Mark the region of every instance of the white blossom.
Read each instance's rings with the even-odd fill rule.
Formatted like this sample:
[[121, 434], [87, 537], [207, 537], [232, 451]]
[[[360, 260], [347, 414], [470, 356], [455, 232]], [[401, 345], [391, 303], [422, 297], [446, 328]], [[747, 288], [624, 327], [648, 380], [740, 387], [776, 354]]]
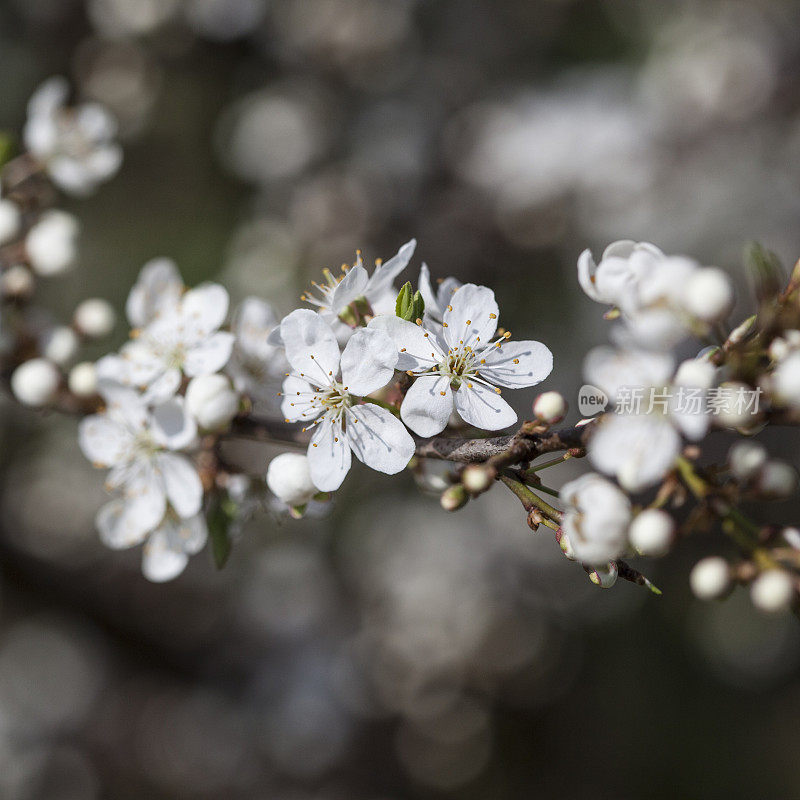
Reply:
[[122, 150], [114, 140], [117, 132], [117, 124], [111, 113], [98, 103], [85, 103], [72, 108], [66, 105], [69, 89], [67, 81], [59, 76], [46, 81], [32, 96], [28, 105], [28, 117], [23, 134], [26, 147], [44, 166], [52, 179], [62, 190], [74, 195], [83, 196], [92, 193], [98, 185], [112, 177], [120, 167], [122, 160]]
[[266, 477], [267, 486], [278, 499], [292, 507], [302, 506], [311, 501], [319, 491], [312, 481], [308, 458], [305, 454], [289, 453], [282, 453], [271, 460], [268, 466]]
[[772, 393], [779, 402], [796, 409], [800, 409], [800, 350], [792, 350], [784, 355], [773, 372], [769, 383]]
[[708, 322], [715, 322], [724, 318], [731, 311], [734, 300], [733, 290], [729, 277], [721, 270], [714, 267], [706, 267], [698, 270], [690, 277], [683, 291], [683, 300], [684, 306], [688, 313], [701, 320]]
[[180, 384], [182, 372], [189, 377], [211, 374], [223, 368], [229, 359], [233, 344], [233, 334], [218, 330], [224, 321], [228, 306], [228, 294], [221, 285], [208, 283], [186, 292], [176, 306], [161, 311], [132, 341], [123, 346], [118, 356], [107, 356], [97, 363], [99, 379], [141, 389], [146, 399], [154, 403], [166, 399], [176, 392]]
[[454, 409], [467, 423], [486, 430], [502, 429], [516, 422], [517, 414], [500, 395], [499, 386], [514, 388], [534, 386], [546, 378], [552, 369], [552, 354], [546, 346], [536, 341], [508, 342], [508, 332], [493, 340], [497, 328], [498, 308], [493, 292], [485, 287], [468, 284], [458, 289], [444, 313], [441, 332], [388, 315], [375, 318], [369, 325], [368, 329], [385, 331], [393, 340], [399, 353], [397, 367], [414, 375], [416, 379], [406, 394], [401, 407], [401, 417], [408, 427], [422, 436], [434, 436], [445, 428]]
[[22, 222], [22, 215], [19, 206], [13, 201], [4, 197], [0, 197], [0, 245], [13, 241], [17, 236], [21, 228]]
[[160, 316], [173, 311], [178, 305], [185, 286], [176, 265], [172, 259], [160, 257], [148, 261], [142, 268], [134, 285], [129, 293], [126, 304], [126, 314], [133, 328], [142, 328]]
[[438, 285], [435, 293], [431, 283], [429, 268], [424, 261], [420, 268], [419, 283], [418, 287], [425, 304], [424, 315], [424, 322], [429, 326], [432, 322], [441, 324], [444, 314], [456, 291], [462, 284], [455, 277], [449, 277], [442, 280]]
[[357, 404], [358, 399], [384, 387], [393, 376], [398, 357], [397, 350], [386, 334], [379, 330], [357, 329], [341, 353], [334, 332], [321, 316], [309, 310], [299, 309], [287, 316], [281, 323], [281, 336], [292, 372], [284, 381], [282, 410], [288, 422], [304, 421], [314, 430], [308, 449], [309, 468], [313, 484], [324, 492], [338, 489], [351, 466], [351, 451], [366, 465], [388, 474], [395, 474], [406, 466], [414, 452], [414, 441], [400, 422], [386, 409], [370, 404]]
[[74, 330], [67, 326], [57, 326], [45, 330], [39, 338], [40, 351], [45, 358], [62, 367], [66, 365], [73, 360], [79, 348], [80, 344], [78, 337]]
[[313, 283], [313, 289], [304, 294], [301, 299], [318, 308], [319, 312], [329, 324], [334, 325], [347, 311], [351, 303], [363, 303], [363, 312], [370, 316], [382, 314], [394, 313], [394, 302], [396, 295], [393, 284], [394, 279], [408, 265], [416, 247], [416, 240], [412, 239], [401, 247], [395, 256], [384, 262], [377, 263], [371, 276], [364, 266], [360, 251], [354, 265], [337, 277], [329, 270], [324, 270], [325, 284]]
[[589, 473], [564, 485], [559, 492], [560, 498], [567, 504], [562, 527], [575, 558], [586, 564], [604, 566], [624, 553], [627, 546], [627, 532], [631, 517], [630, 501], [618, 487], [596, 473]]
[[53, 209], [43, 213], [38, 220], [29, 230], [25, 242], [27, 257], [32, 269], [41, 276], [50, 276], [62, 273], [73, 265], [77, 255], [77, 240], [80, 228], [77, 220], [72, 215], [57, 209]]
[[196, 421], [201, 429], [212, 431], [217, 431], [226, 427], [238, 412], [239, 408], [239, 395], [233, 388], [228, 377], [221, 374], [215, 373], [192, 378], [187, 387], [185, 396], [186, 408]]
[[277, 395], [287, 368], [287, 363], [280, 345], [272, 344], [269, 337], [273, 330], [281, 330], [270, 304], [256, 297], [247, 297], [235, 310], [232, 321], [232, 332], [235, 338], [231, 357], [226, 367], [236, 389], [249, 397], [256, 411], [271, 410], [276, 406]]
[[40, 407], [47, 404], [55, 398], [62, 377], [55, 365], [49, 360], [42, 358], [33, 358], [23, 363], [15, 369], [11, 376], [10, 382], [12, 391], [17, 400], [24, 405], [35, 407]]
[[139, 543], [162, 523], [169, 507], [180, 519], [188, 519], [199, 514], [203, 491], [198, 473], [187, 456], [175, 452], [194, 444], [196, 437], [196, 425], [184, 408], [183, 398], [173, 398], [151, 410], [134, 391], [120, 387], [106, 387], [102, 388], [107, 407], [103, 413], [92, 415], [81, 421], [79, 429], [79, 444], [84, 455], [98, 468], [110, 468], [105, 485], [109, 490], [120, 492], [121, 496], [103, 507], [98, 514], [97, 524], [105, 543], [113, 547], [128, 547]]

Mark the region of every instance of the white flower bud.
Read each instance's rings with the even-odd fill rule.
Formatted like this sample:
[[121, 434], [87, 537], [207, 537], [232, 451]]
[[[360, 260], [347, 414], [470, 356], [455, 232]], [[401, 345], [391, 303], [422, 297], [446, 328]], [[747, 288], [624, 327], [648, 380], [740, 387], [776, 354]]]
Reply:
[[469, 492], [474, 494], [478, 494], [487, 490], [491, 485], [494, 479], [489, 469], [481, 465], [474, 464], [466, 467], [463, 472], [461, 477], [461, 481], [465, 489]]
[[574, 549], [570, 540], [566, 533], [562, 530], [558, 530], [560, 531], [556, 534], [558, 543], [565, 557], [572, 561], [576, 561], [577, 559], [575, 555]]
[[795, 549], [800, 550], [800, 529], [793, 527], [787, 527], [782, 530], [782, 536], [788, 545]]
[[75, 395], [79, 397], [90, 397], [96, 393], [97, 389], [97, 382], [95, 365], [91, 362], [81, 362], [73, 367], [70, 371], [68, 377], [68, 386], [70, 391]]
[[691, 571], [689, 580], [692, 591], [696, 597], [702, 600], [718, 599], [725, 595], [730, 586], [730, 572], [728, 563], [722, 557], [714, 556], [705, 558], [698, 562]]
[[47, 331], [41, 338], [40, 345], [43, 356], [58, 365], [62, 367], [74, 358], [79, 348], [79, 341], [75, 331], [66, 326], [58, 326]]
[[751, 586], [750, 591], [751, 600], [756, 607], [762, 611], [770, 613], [775, 613], [788, 609], [795, 595], [794, 585], [790, 576], [785, 572], [779, 569], [771, 569], [764, 572], [757, 577]]
[[239, 395], [232, 387], [230, 381], [225, 375], [217, 374], [197, 376], [190, 381], [186, 391], [186, 409], [196, 420], [201, 428], [208, 430], [218, 430], [224, 427], [231, 421], [238, 411], [239, 407]]
[[683, 301], [686, 311], [693, 316], [704, 321], [711, 322], [717, 321], [725, 317], [730, 311], [733, 305], [734, 298], [732, 285], [726, 273], [715, 267], [706, 267], [698, 270], [688, 279], [683, 295]]
[[52, 276], [63, 272], [71, 267], [76, 257], [79, 226], [77, 221], [71, 214], [58, 210], [51, 210], [44, 213], [39, 220], [29, 231], [25, 243], [27, 253], [30, 264], [34, 271], [43, 276]]
[[270, 463], [267, 470], [266, 481], [271, 492], [282, 501], [291, 507], [301, 506], [310, 501], [319, 490], [315, 487], [311, 479], [307, 456], [294, 453], [283, 453], [274, 458]]
[[610, 562], [603, 568], [594, 568], [589, 574], [590, 581], [601, 588], [610, 588], [614, 586], [617, 580], [618, 574], [618, 568], [614, 562]]
[[648, 509], [643, 511], [635, 517], [629, 529], [629, 537], [631, 545], [643, 555], [655, 557], [663, 555], [668, 551], [674, 535], [675, 525], [669, 514], [659, 509]]
[[463, 486], [459, 485], [454, 485], [445, 490], [440, 497], [440, 504], [443, 509], [447, 511], [456, 511], [463, 507], [468, 502], [469, 497]]
[[758, 477], [757, 485], [760, 492], [765, 496], [776, 499], [786, 498], [792, 495], [797, 485], [797, 474], [793, 467], [783, 461], [771, 460], [764, 465]]
[[4, 244], [13, 240], [19, 232], [21, 225], [21, 213], [18, 206], [12, 201], [3, 198], [0, 202], [0, 244]]
[[800, 351], [791, 351], [780, 362], [772, 374], [772, 390], [777, 399], [794, 407], [800, 407]]
[[679, 386], [706, 389], [710, 388], [713, 385], [716, 369], [714, 365], [707, 361], [694, 358], [696, 359], [687, 359], [680, 364], [675, 374], [674, 383]]
[[32, 294], [34, 287], [34, 279], [32, 273], [25, 267], [21, 265], [14, 265], [2, 273], [1, 283], [0, 285], [3, 295], [11, 297], [26, 297]]
[[536, 418], [547, 423], [554, 423], [563, 419], [566, 414], [567, 406], [565, 399], [559, 392], [553, 391], [549, 391], [541, 394], [537, 397], [533, 404], [533, 412]]
[[719, 406], [718, 412], [714, 417], [718, 426], [736, 429], [751, 425], [759, 418], [754, 413], [755, 403], [750, 405], [746, 402], [738, 403], [734, 400], [739, 397], [748, 398], [754, 391], [750, 386], [744, 383], [735, 381], [726, 381], [719, 385], [726, 397], [734, 398], [733, 402], [726, 402]]
[[38, 407], [46, 405], [56, 396], [60, 381], [60, 374], [54, 363], [42, 358], [35, 358], [25, 362], [15, 369], [11, 377], [11, 388], [14, 395], [19, 402], [28, 406]]
[[116, 314], [111, 304], [101, 298], [90, 298], [80, 303], [75, 310], [73, 318], [74, 324], [81, 333], [90, 338], [101, 338], [110, 334], [113, 330], [116, 320]]
[[791, 351], [791, 349], [786, 339], [779, 337], [772, 341], [769, 347], [768, 352], [772, 360], [777, 361], [783, 360]]
[[743, 481], [751, 479], [761, 470], [767, 459], [767, 450], [760, 444], [753, 441], [744, 441], [733, 444], [728, 455], [728, 462], [732, 473], [738, 480]]

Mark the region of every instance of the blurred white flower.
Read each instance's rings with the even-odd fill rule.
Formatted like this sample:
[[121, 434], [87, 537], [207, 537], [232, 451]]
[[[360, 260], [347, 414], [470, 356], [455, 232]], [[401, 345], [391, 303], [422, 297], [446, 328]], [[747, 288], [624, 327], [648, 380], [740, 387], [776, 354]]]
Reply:
[[46, 81], [32, 96], [28, 105], [28, 117], [23, 134], [26, 147], [44, 166], [54, 182], [65, 191], [74, 195], [83, 196], [92, 193], [98, 185], [112, 177], [120, 167], [122, 160], [122, 150], [114, 140], [117, 132], [117, 125], [112, 115], [100, 104], [86, 103], [71, 108], [66, 105], [69, 89], [67, 81], [59, 76]]
[[545, 379], [552, 369], [552, 354], [546, 346], [536, 341], [507, 342], [509, 333], [492, 340], [497, 328], [498, 308], [493, 292], [485, 287], [468, 284], [458, 289], [444, 313], [441, 334], [391, 315], [376, 317], [367, 327], [388, 333], [399, 352], [398, 368], [414, 374], [417, 378], [406, 394], [401, 407], [401, 417], [408, 427], [422, 436], [433, 436], [444, 430], [454, 409], [468, 423], [482, 429], [499, 430], [516, 422], [517, 414], [500, 395], [497, 385], [513, 388], [533, 386]]
[[386, 409], [370, 404], [356, 405], [358, 399], [385, 386], [393, 376], [398, 357], [397, 350], [387, 335], [379, 330], [359, 329], [352, 336], [341, 354], [334, 332], [321, 316], [310, 310], [297, 309], [281, 322], [281, 336], [293, 373], [284, 380], [282, 409], [287, 422], [306, 421], [315, 429], [308, 450], [309, 468], [313, 482], [321, 491], [333, 491], [339, 488], [351, 466], [351, 450], [366, 466], [393, 475], [405, 467], [416, 449], [414, 442], [400, 421]]
[[596, 473], [589, 473], [564, 485], [559, 492], [560, 498], [568, 504], [562, 527], [576, 559], [588, 565], [605, 566], [623, 554], [627, 546], [627, 532], [631, 517], [630, 501], [618, 487]]
[[184, 285], [176, 264], [172, 259], [161, 257], [148, 261], [142, 268], [134, 285], [129, 292], [126, 304], [126, 313], [130, 323], [135, 328], [144, 327], [161, 315], [168, 313], [177, 307], [184, 289]]
[[193, 377], [187, 387], [185, 396], [186, 408], [197, 422], [200, 428], [209, 431], [217, 431], [226, 427], [237, 413], [239, 409], [239, 395], [233, 388], [228, 377], [218, 373]]
[[186, 292], [175, 306], [163, 308], [135, 339], [122, 347], [119, 355], [106, 356], [97, 363], [99, 380], [141, 389], [149, 402], [159, 402], [173, 395], [180, 386], [182, 373], [190, 377], [210, 374], [222, 369], [229, 359], [233, 344], [233, 334], [217, 330], [223, 324], [228, 308], [228, 293], [218, 284], [206, 283]]
[[[173, 579], [182, 573], [188, 562], [189, 556], [197, 553], [205, 546], [208, 536], [205, 518], [202, 513], [183, 519], [168, 513], [160, 525], [148, 536], [142, 552], [142, 572], [147, 579], [154, 582], [165, 582]], [[112, 545], [104, 538], [107, 544]]]
[[52, 362], [44, 358], [33, 358], [23, 363], [14, 370], [10, 380], [12, 392], [18, 401], [27, 406], [38, 407], [46, 405], [56, 396], [61, 378], [59, 371]]
[[182, 398], [173, 398], [151, 410], [144, 405], [141, 397], [129, 389], [107, 386], [102, 389], [107, 410], [83, 419], [79, 427], [79, 444], [84, 455], [98, 468], [110, 468], [106, 483], [107, 489], [120, 492], [122, 497], [107, 504], [98, 512], [97, 525], [104, 543], [112, 547], [125, 547], [137, 544], [159, 526], [169, 507], [183, 520], [199, 514], [203, 492], [198, 473], [188, 458], [175, 452], [194, 444], [197, 432], [195, 423], [185, 410]]
[[273, 494], [286, 504], [293, 507], [301, 506], [309, 502], [319, 491], [312, 481], [309, 465], [309, 461], [306, 455], [294, 453], [282, 453], [270, 461], [267, 471], [266, 478], [268, 487]]

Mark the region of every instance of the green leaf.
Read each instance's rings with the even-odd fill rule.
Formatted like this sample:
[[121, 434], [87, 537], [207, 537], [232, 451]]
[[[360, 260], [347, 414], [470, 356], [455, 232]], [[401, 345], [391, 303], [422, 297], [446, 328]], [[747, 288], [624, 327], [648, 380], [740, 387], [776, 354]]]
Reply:
[[212, 556], [217, 569], [223, 569], [232, 551], [232, 543], [229, 532], [231, 523], [235, 518], [237, 510], [236, 504], [232, 502], [226, 493], [220, 491], [212, 500], [207, 515], [207, 525], [210, 539]]
[[13, 135], [4, 131], [0, 131], [0, 168], [1, 168], [12, 159], [16, 151], [16, 141]]
[[412, 283], [406, 282], [401, 288], [398, 294], [396, 302], [396, 316], [408, 321], [414, 322], [423, 316], [425, 304], [420, 291], [413, 292]]

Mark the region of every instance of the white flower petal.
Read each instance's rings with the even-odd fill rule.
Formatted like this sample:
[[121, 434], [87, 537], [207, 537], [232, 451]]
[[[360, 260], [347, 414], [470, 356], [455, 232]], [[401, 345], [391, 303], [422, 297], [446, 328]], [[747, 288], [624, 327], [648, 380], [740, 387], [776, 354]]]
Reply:
[[195, 515], [200, 511], [202, 500], [203, 490], [199, 475], [193, 465], [186, 457], [170, 453], [162, 453], [157, 458], [157, 463], [161, 473], [167, 497], [172, 507], [180, 517], [187, 518]]
[[487, 345], [495, 334], [499, 311], [493, 291], [486, 287], [473, 284], [466, 284], [455, 292], [449, 305], [443, 312], [444, 337], [450, 347], [468, 346], [478, 350], [480, 345]]
[[171, 527], [166, 522], [152, 533], [143, 549], [142, 558], [142, 572], [147, 579], [153, 582], [164, 582], [174, 579], [183, 572], [188, 562], [188, 556], [181, 544], [171, 532]]
[[131, 505], [126, 503], [123, 499], [114, 499], [100, 508], [95, 518], [95, 524], [100, 536], [101, 541], [108, 547], [115, 550], [128, 548], [141, 543], [147, 535], [131, 516]]
[[170, 368], [154, 379], [149, 385], [142, 395], [142, 402], [149, 404], [158, 404], [166, 402], [175, 395], [180, 386], [182, 378], [180, 370], [175, 368]]
[[379, 329], [358, 329], [350, 338], [342, 354], [341, 361], [341, 381], [351, 395], [363, 396], [382, 388], [392, 379], [398, 359], [398, 350], [388, 335]]
[[342, 429], [340, 422], [335, 422], [326, 417], [316, 428], [307, 452], [310, 473], [313, 484], [322, 491], [334, 491], [340, 487], [351, 466], [351, 450], [347, 438]]
[[369, 278], [366, 270], [363, 266], [355, 265], [350, 269], [342, 280], [338, 284], [333, 292], [330, 309], [322, 308], [331, 312], [336, 315], [342, 312], [349, 303], [364, 295]]
[[400, 248], [395, 256], [376, 266], [367, 286], [367, 293], [370, 298], [377, 297], [389, 290], [396, 276], [405, 269], [413, 255], [416, 247], [416, 240], [412, 239]]
[[578, 280], [581, 287], [584, 291], [591, 299], [603, 303], [603, 299], [600, 295], [595, 285], [595, 275], [597, 268], [590, 249], [586, 249], [580, 255], [578, 261]]
[[186, 409], [183, 397], [173, 397], [173, 398], [154, 407], [152, 413], [151, 432], [157, 443], [170, 450], [178, 450], [188, 447], [195, 439], [197, 435], [197, 429], [195, 421]]
[[204, 283], [188, 291], [183, 297], [180, 304], [180, 313], [181, 319], [186, 328], [187, 341], [198, 341], [208, 336], [222, 325], [227, 314], [229, 302], [228, 292], [221, 285], [214, 283]]
[[192, 376], [212, 374], [223, 368], [230, 358], [235, 338], [232, 333], [224, 332], [217, 332], [190, 348], [186, 353], [183, 367], [186, 375]]
[[453, 394], [455, 409], [465, 422], [478, 428], [486, 430], [499, 430], [514, 424], [517, 420], [517, 414], [501, 396], [498, 392], [493, 389], [477, 383], [465, 381]]
[[124, 486], [125, 518], [128, 522], [130, 537], [153, 530], [161, 521], [166, 509], [166, 498], [163, 483], [150, 463], [145, 464], [137, 464], [128, 472]]
[[168, 258], [156, 258], [146, 263], [140, 272], [136, 283], [130, 291], [126, 304], [126, 314], [132, 327], [144, 327], [158, 315], [178, 306], [183, 288], [183, 282], [175, 262]]
[[416, 371], [427, 369], [444, 359], [441, 348], [434, 335], [420, 326], [392, 315], [385, 315], [374, 318], [368, 325], [368, 330], [377, 330], [385, 332], [393, 342], [399, 354], [395, 369]]
[[553, 355], [545, 345], [536, 341], [506, 341], [497, 346], [493, 346], [482, 354], [484, 362], [480, 368], [480, 375], [494, 385], [516, 388], [534, 386], [546, 378], [553, 369]]
[[659, 414], [625, 415], [605, 415], [589, 442], [588, 455], [593, 465], [602, 472], [616, 476], [622, 486], [633, 493], [658, 483], [672, 466], [680, 450], [681, 438], [667, 418]]
[[281, 334], [288, 361], [295, 370], [319, 385], [324, 385], [337, 375], [339, 367], [340, 351], [335, 335], [328, 324], [316, 313], [308, 309], [298, 309], [289, 314], [281, 323]]
[[292, 422], [314, 420], [322, 411], [322, 406], [313, 407], [313, 398], [319, 396], [319, 392], [304, 380], [290, 375], [284, 381], [282, 390], [283, 398], [281, 405], [281, 410], [286, 420]]
[[347, 417], [347, 436], [350, 446], [358, 459], [371, 468], [387, 474], [395, 474], [405, 468], [415, 451], [414, 441], [402, 423], [386, 409], [368, 403], [350, 408]]
[[275, 347], [268, 342], [268, 336], [278, 323], [272, 305], [256, 297], [249, 297], [241, 302], [234, 313], [232, 326], [236, 339], [236, 346], [250, 358], [264, 361], [273, 356]]
[[421, 436], [428, 437], [440, 433], [446, 426], [453, 409], [453, 395], [448, 378], [435, 375], [426, 375], [417, 378], [406, 394], [401, 406], [401, 419], [412, 430]]
[[128, 458], [132, 448], [134, 438], [132, 433], [124, 426], [104, 415], [96, 414], [85, 418], [80, 422], [78, 440], [81, 450], [86, 458], [98, 467], [109, 467], [124, 462]]

